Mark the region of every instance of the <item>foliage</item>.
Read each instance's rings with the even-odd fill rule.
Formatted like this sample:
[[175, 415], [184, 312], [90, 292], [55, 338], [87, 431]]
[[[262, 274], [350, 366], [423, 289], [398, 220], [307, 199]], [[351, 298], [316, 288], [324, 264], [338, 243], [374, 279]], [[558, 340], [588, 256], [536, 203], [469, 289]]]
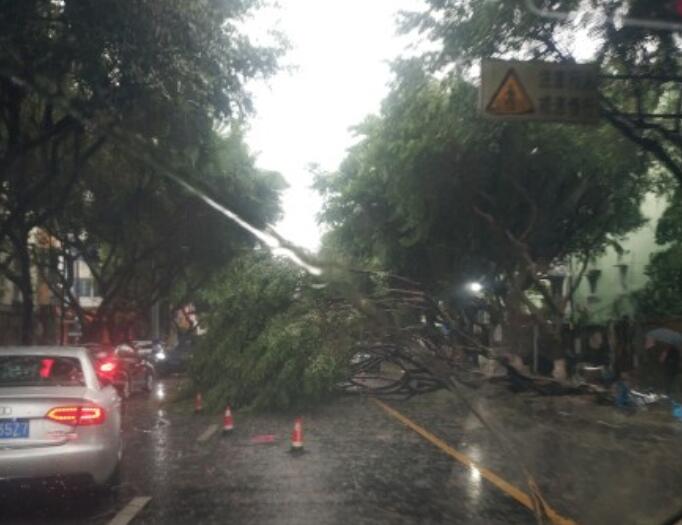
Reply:
[[[238, 28], [240, 21], [258, 5], [257, 0], [163, 0], [143, 3], [136, 0], [28, 0], [19, 2], [4, 1], [0, 10], [0, 255], [0, 271], [22, 289], [24, 309], [24, 342], [31, 342], [32, 264], [28, 238], [36, 226], [50, 231], [66, 245], [93, 255], [92, 245], [100, 243], [102, 261], [109, 261], [115, 275], [137, 273], [138, 277], [157, 276], [168, 262], [177, 267], [195, 252], [164, 251], [161, 263], [141, 256], [162, 241], [170, 245], [169, 237], [175, 230], [200, 242], [201, 236], [188, 233], [199, 229], [216, 252], [215, 263], [223, 262], [227, 244], [236, 244], [243, 236], [236, 235], [228, 242], [215, 242], [219, 222], [196, 211], [196, 200], [170, 195], [180, 190], [158, 180], [161, 165], [189, 181], [215, 191], [216, 198], [238, 205], [254, 205], [254, 220], [261, 223], [276, 215], [277, 199], [271, 194], [281, 183], [253, 169], [238, 131], [239, 122], [252, 108], [246, 85], [250, 79], [274, 73], [282, 49], [254, 47]], [[128, 289], [151, 300], [147, 283], [130, 282], [108, 286], [110, 290], [127, 290], [119, 300], [129, 301]], [[219, 145], [215, 128], [228, 130], [227, 122], [236, 126], [231, 139]], [[195, 225], [183, 224], [174, 206], [199, 219]], [[119, 254], [109, 258], [115, 244]], [[198, 271], [182, 266], [180, 271]]]
[[682, 190], [678, 190], [669, 194], [670, 198], [670, 203], [658, 222], [656, 229], [656, 240], [657, 244], [661, 245], [682, 240], [682, 203], [680, 199], [682, 196]]
[[656, 237], [656, 243], [665, 247], [663, 251], [653, 254], [646, 269], [648, 280], [646, 286], [635, 295], [639, 314], [645, 318], [654, 319], [659, 319], [677, 316], [682, 316], [682, 241], [682, 204], [680, 200], [681, 191], [678, 190], [671, 194], [670, 204], [657, 224]]
[[428, 290], [451, 290], [468, 279], [487, 279], [489, 283], [521, 274], [524, 279], [547, 271], [570, 254], [593, 255], [617, 238], [642, 223], [638, 205], [645, 187], [642, 176], [645, 164], [624, 139], [608, 128], [577, 128], [563, 125], [501, 124], [479, 119], [475, 113], [475, 88], [455, 76], [439, 82], [422, 73], [419, 66], [402, 63], [394, 89], [384, 103], [380, 117], [370, 117], [356, 129], [361, 138], [336, 174], [318, 177], [317, 186], [326, 198], [321, 218], [331, 229], [325, 243], [343, 248], [361, 261], [383, 267], [424, 283]]
[[674, 3], [645, 0], [607, 0], [590, 3], [589, 12], [583, 11], [584, 16], [567, 20], [557, 16], [542, 16], [530, 9], [532, 5], [552, 13], [574, 12], [586, 4], [577, 0], [511, 0], [486, 2], [478, 0], [427, 0], [428, 8], [423, 12], [406, 13], [403, 18], [403, 30], [420, 32], [437, 44], [438, 51], [426, 55], [425, 65], [430, 70], [467, 69], [472, 63], [487, 57], [564, 61], [575, 61], [573, 54], [577, 40], [588, 38], [595, 47], [595, 59], [601, 66], [603, 75], [638, 75], [650, 78], [636, 81], [631, 79], [604, 79], [602, 87], [602, 106], [604, 118], [625, 136], [659, 161], [682, 183], [682, 142], [673, 120], [646, 119], [642, 114], [674, 112], [679, 95], [679, 83], [655, 79], [680, 77], [680, 41], [675, 30], [632, 23], [617, 24], [617, 20], [646, 19], [662, 22], [674, 20]]
[[[479, 374], [468, 375], [463, 364], [474, 353], [493, 359], [500, 359], [467, 333], [462, 317], [453, 317], [444, 304], [407, 279], [386, 273], [359, 271], [329, 274], [324, 285], [318, 284], [289, 262], [273, 258], [262, 252], [255, 252], [236, 261], [205, 295], [203, 307], [208, 319], [208, 330], [193, 361], [193, 388], [203, 392], [212, 409], [223, 409], [226, 404], [245, 408], [284, 410], [322, 402], [336, 392], [363, 393], [395, 399], [404, 399], [460, 384], [476, 388], [484, 381]], [[566, 391], [552, 382], [535, 382], [516, 373], [514, 377], [540, 393]], [[508, 366], [503, 356], [501, 364]]]
[[682, 244], [676, 242], [664, 251], [653, 254], [646, 270], [648, 281], [645, 287], [636, 293], [636, 298], [638, 309], [638, 314], [648, 319], [663, 319], [682, 315]]
[[312, 278], [291, 263], [271, 256], [263, 252], [255, 252], [238, 259], [205, 291], [202, 310], [206, 312], [207, 333], [203, 337], [193, 363], [193, 375], [196, 385], [206, 393], [205, 398], [214, 408], [222, 408], [225, 404], [256, 409], [284, 409], [324, 400], [333, 394], [335, 384], [343, 378], [358, 329], [358, 317], [349, 310], [337, 307], [332, 290], [313, 287]]
[[[69, 275], [63, 275], [55, 289], [67, 290], [67, 303], [79, 314], [84, 325], [93, 324], [88, 330], [96, 338], [99, 325], [121, 324], [122, 313], [129, 324], [147, 313], [153, 303], [163, 300], [179, 306], [192, 300], [198, 289], [204, 285], [234, 257], [254, 243], [249, 235], [217, 213], [196, 197], [179, 190], [177, 185], [135, 158], [130, 158], [122, 148], [111, 145], [81, 181], [65, 212], [44, 227], [60, 244], [54, 249], [63, 259], [77, 255], [89, 266], [102, 301], [93, 320], [87, 323], [76, 297], [70, 294]], [[279, 218], [279, 191], [285, 186], [281, 175], [257, 170], [239, 132], [227, 137], [215, 137], [211, 152], [205, 152], [206, 164], [194, 177], [212, 197], [220, 200], [258, 227], [263, 227]], [[115, 172], [120, 173], [115, 179], [110, 175]], [[123, 332], [127, 326], [117, 326]]]
[[0, 195], [4, 204], [1, 238], [14, 223], [27, 216], [35, 217], [33, 226], [41, 223], [39, 211], [32, 210], [40, 196], [55, 201], [58, 195], [68, 196], [68, 181], [76, 180], [81, 167], [114, 132], [151, 139], [166, 153], [197, 156], [204, 142], [210, 144], [214, 124], [242, 114], [251, 107], [244, 85], [249, 78], [274, 72], [278, 50], [255, 48], [235, 28], [235, 22], [254, 6], [252, 1], [167, 1], [148, 3], [133, 1], [75, 1], [29, 0], [25, 2], [6, 2], [0, 13], [0, 42], [3, 48], [0, 75], [0, 108], [4, 117], [0, 122]]

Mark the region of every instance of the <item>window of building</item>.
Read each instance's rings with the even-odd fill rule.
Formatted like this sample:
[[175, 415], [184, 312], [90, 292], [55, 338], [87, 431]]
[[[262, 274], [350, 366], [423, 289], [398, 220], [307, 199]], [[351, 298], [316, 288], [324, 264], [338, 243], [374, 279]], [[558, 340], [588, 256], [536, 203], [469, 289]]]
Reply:
[[627, 290], [628, 286], [627, 278], [628, 276], [628, 264], [624, 264], [620, 263], [622, 264], [617, 264], [616, 267], [618, 268], [620, 283], [623, 290]]
[[597, 291], [597, 287], [599, 280], [601, 276], [601, 270], [594, 269], [587, 272], [587, 278], [591, 294], [595, 294]]
[[95, 289], [94, 282], [92, 278], [77, 278], [75, 284], [75, 292], [78, 297], [95, 297]]

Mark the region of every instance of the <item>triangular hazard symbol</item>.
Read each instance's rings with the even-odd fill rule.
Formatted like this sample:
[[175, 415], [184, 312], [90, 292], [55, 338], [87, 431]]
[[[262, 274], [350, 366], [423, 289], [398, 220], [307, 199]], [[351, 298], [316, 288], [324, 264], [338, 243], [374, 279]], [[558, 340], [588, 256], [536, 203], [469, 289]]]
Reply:
[[500, 86], [492, 98], [486, 109], [487, 112], [499, 115], [516, 115], [534, 113], [534, 107], [530, 98], [526, 92], [513, 69], [510, 69], [504, 78]]

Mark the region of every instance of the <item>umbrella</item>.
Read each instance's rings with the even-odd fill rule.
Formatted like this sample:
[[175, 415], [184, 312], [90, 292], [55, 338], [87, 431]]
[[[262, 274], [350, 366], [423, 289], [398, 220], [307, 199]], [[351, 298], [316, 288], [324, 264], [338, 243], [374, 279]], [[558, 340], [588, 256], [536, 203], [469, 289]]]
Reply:
[[649, 331], [646, 335], [646, 337], [652, 340], [682, 348], [682, 334], [676, 331], [670, 329], [664, 328], [659, 328]]

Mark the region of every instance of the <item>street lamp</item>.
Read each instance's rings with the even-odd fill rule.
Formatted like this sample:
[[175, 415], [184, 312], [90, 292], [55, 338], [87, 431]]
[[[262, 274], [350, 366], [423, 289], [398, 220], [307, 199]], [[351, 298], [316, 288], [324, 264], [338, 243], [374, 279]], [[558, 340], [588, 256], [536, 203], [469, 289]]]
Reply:
[[474, 281], [469, 283], [466, 286], [469, 291], [475, 294], [476, 294], [480, 293], [483, 289], [483, 285], [478, 282]]

